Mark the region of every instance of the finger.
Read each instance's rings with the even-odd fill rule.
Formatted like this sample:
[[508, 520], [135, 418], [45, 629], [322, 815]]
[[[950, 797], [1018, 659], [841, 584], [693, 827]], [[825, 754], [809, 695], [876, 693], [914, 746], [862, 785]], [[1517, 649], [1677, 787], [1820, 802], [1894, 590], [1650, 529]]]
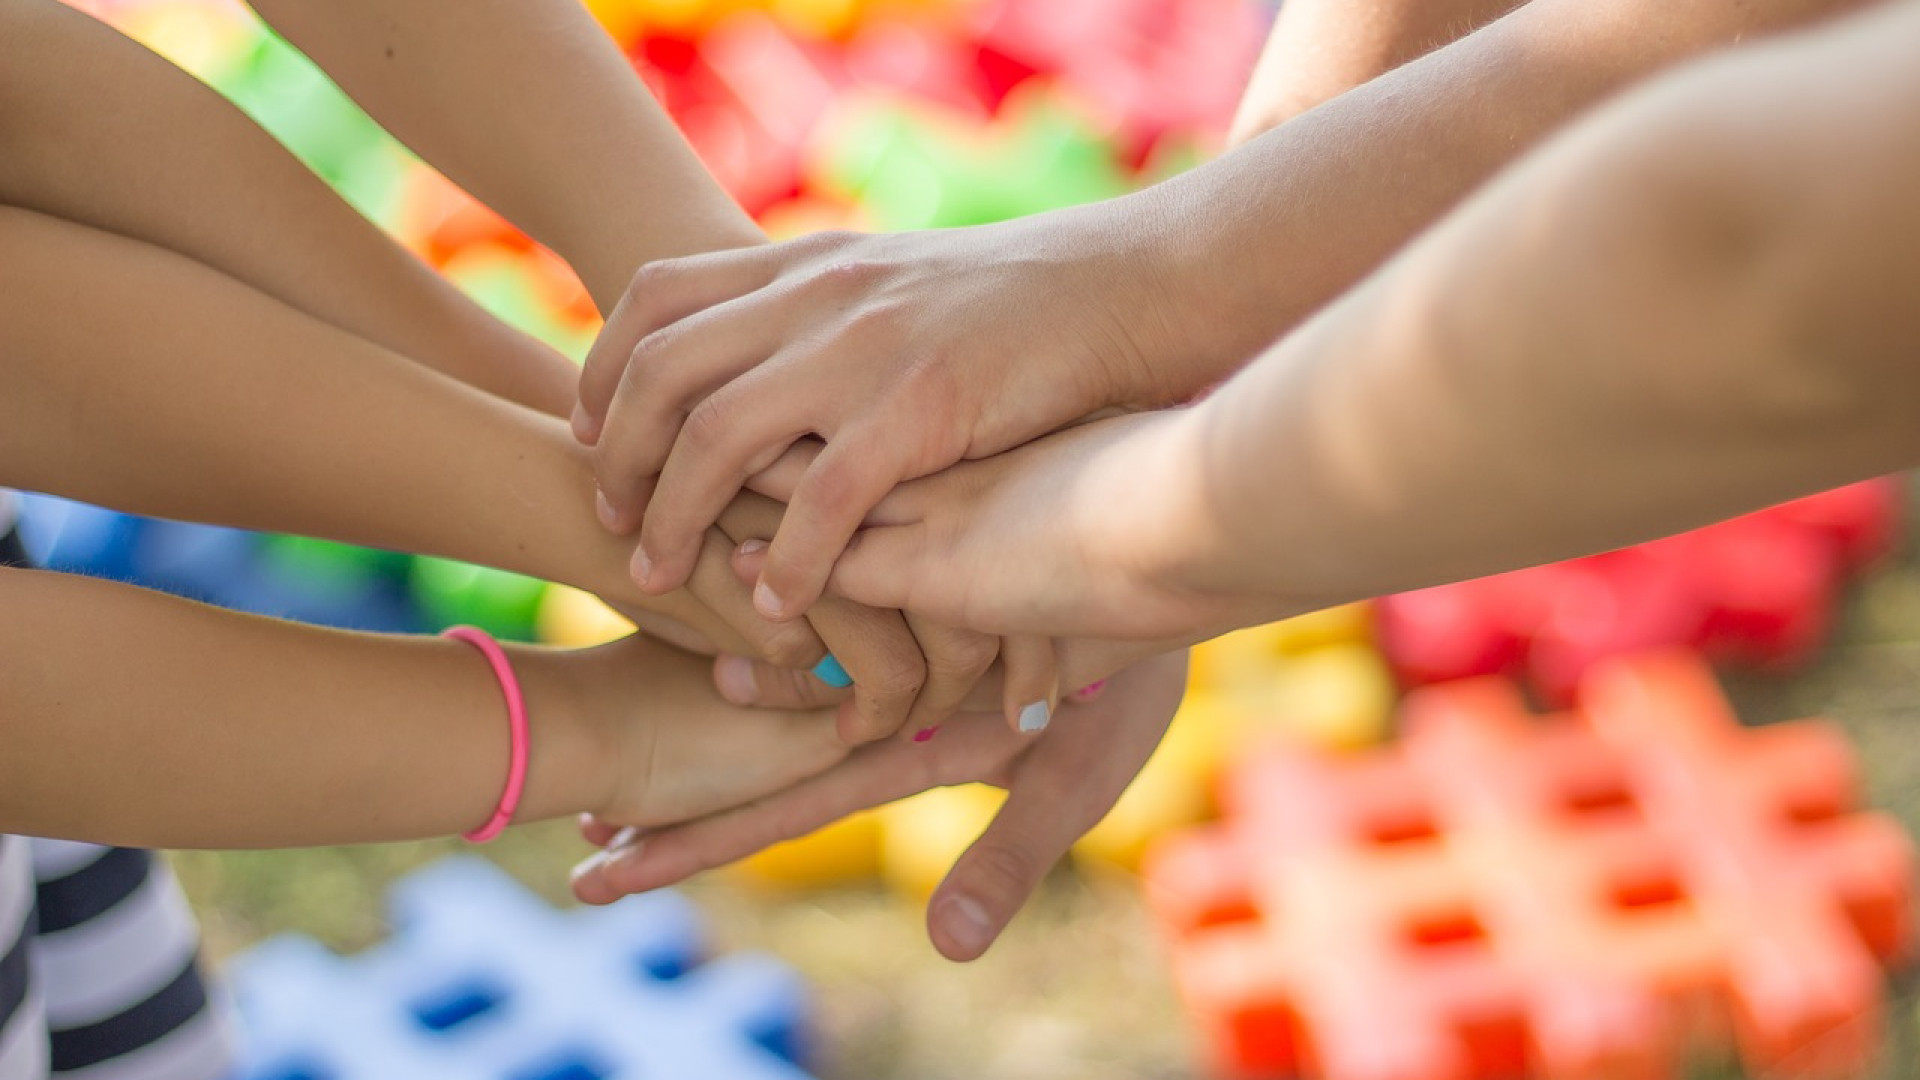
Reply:
[[964, 625], [964, 613], [957, 604], [948, 602], [940, 582], [927, 575], [940, 573], [930, 552], [930, 533], [923, 522], [914, 521], [901, 524], [867, 527], [853, 535], [831, 570], [827, 587], [829, 594], [872, 607], [914, 610], [917, 615], [956, 625]]
[[620, 826], [607, 822], [590, 813], [582, 813], [578, 820], [581, 833], [586, 842], [596, 847], [605, 847], [611, 844], [615, 837], [621, 830]]
[[714, 412], [714, 393], [727, 403], [740, 393], [727, 387], [751, 373], [780, 349], [780, 316], [767, 292], [756, 292], [697, 313], [641, 338], [619, 379], [593, 453], [593, 477], [619, 523], [637, 523], [649, 505], [644, 499], [677, 444], [692, 441], [702, 454], [727, 454], [736, 450], [740, 440], [777, 423], [795, 407], [793, 400], [759, 394], [743, 405]]
[[664, 326], [710, 306], [764, 287], [778, 275], [782, 261], [765, 248], [747, 248], [646, 264], [637, 271], [589, 351], [582, 372], [572, 426], [577, 439], [589, 445], [597, 442], [616, 388], [634, 350], [643, 338]]
[[1003, 666], [1003, 708], [1010, 724], [1016, 731], [1029, 735], [1043, 731], [1049, 726], [1059, 703], [1058, 659], [1053, 639], [1020, 635], [1002, 639], [1000, 653]]
[[1134, 679], [1126, 692], [1105, 695], [1098, 704], [1072, 706], [1063, 711], [1050, 734], [1017, 759], [1018, 775], [1005, 802], [981, 837], [963, 854], [928, 903], [929, 936], [941, 954], [959, 962], [974, 959], [987, 950], [1049, 871], [1077, 840], [1107, 815], [1154, 751], [1180, 698], [1179, 657], [1156, 659], [1121, 677]]
[[1023, 748], [991, 714], [971, 714], [952, 721], [940, 740], [923, 746], [897, 739], [862, 747], [833, 768], [765, 798], [691, 822], [654, 830], [623, 856], [582, 865], [574, 880], [574, 895], [585, 903], [608, 903], [619, 897], [671, 885], [781, 842], [803, 836], [836, 820], [943, 784], [955, 783], [996, 769]]
[[836, 706], [853, 696], [845, 684], [823, 680], [818, 665], [812, 670], [795, 670], [732, 654], [721, 654], [714, 661], [714, 679], [716, 688], [724, 700], [739, 706], [792, 710], [814, 710]]
[[905, 619], [925, 658], [927, 673], [925, 683], [914, 702], [903, 729], [918, 736], [935, 730], [953, 714], [963, 708], [974, 688], [992, 666], [999, 653], [1000, 643], [998, 638], [927, 621], [908, 613]]
[[[683, 422], [671, 417], [664, 459], [643, 459], [658, 475], [641, 524], [640, 548], [650, 567], [643, 587], [652, 592], [674, 588], [687, 570], [699, 531], [714, 523], [752, 475], [778, 459], [793, 442], [813, 430], [813, 416], [831, 404], [811, 398], [804, 388], [788, 388], [785, 380], [763, 368], [746, 374], [694, 401]], [[639, 491], [655, 472], [638, 472], [616, 452], [596, 456], [610, 471], [601, 474], [602, 485], [625, 485]], [[616, 435], [611, 426], [601, 445], [604, 451]]]
[[702, 540], [702, 554], [695, 564], [688, 591], [742, 638], [749, 652], [777, 666], [805, 670], [817, 665], [828, 649], [808, 621], [772, 622], [761, 617], [751, 604], [747, 587], [740, 581], [731, 565], [734, 549], [730, 536], [717, 529], [708, 529]]
[[902, 729], [927, 677], [927, 661], [901, 612], [868, 608], [832, 598], [816, 606], [806, 619], [853, 682], [854, 699], [841, 706], [838, 716], [839, 734], [851, 745], [884, 738]]
[[824, 591], [834, 565], [872, 508], [906, 476], [901, 440], [881, 437], [862, 431], [830, 435], [825, 447], [801, 479], [773, 541], [754, 597], [757, 608], [770, 618], [791, 618], [808, 610]]
[[784, 504], [790, 501], [799, 481], [824, 447], [824, 443], [814, 436], [808, 436], [793, 443], [774, 463], [748, 479], [746, 485], [748, 490], [779, 502], [784, 512]]

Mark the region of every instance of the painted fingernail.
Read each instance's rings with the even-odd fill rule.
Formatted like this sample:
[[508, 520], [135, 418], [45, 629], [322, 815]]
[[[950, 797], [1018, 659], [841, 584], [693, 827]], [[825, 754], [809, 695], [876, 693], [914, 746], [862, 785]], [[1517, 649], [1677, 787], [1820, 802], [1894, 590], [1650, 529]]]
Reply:
[[737, 550], [739, 554], [746, 556], [754, 556], [766, 551], [769, 545], [765, 539], [753, 538], [740, 543]]
[[605, 866], [611, 855], [611, 851], [603, 849], [577, 864], [570, 873], [570, 881], [576, 883], [585, 877], [599, 870]]
[[617, 531], [619, 523], [617, 511], [603, 491], [596, 487], [595, 492], [595, 505], [598, 518], [602, 525], [610, 531]]
[[653, 571], [653, 564], [649, 555], [643, 547], [636, 546], [630, 565], [630, 572], [633, 579], [636, 583], [643, 587], [647, 585]]
[[940, 916], [947, 933], [960, 948], [971, 954], [982, 952], [992, 943], [993, 928], [987, 912], [978, 902], [966, 896], [956, 895], [942, 902]]
[[754, 593], [754, 604], [759, 613], [769, 618], [778, 618], [782, 613], [784, 605], [782, 599], [766, 584], [762, 582], [756, 586]]
[[1089, 702], [1097, 698], [1105, 688], [1106, 680], [1099, 680], [1082, 688], [1073, 695], [1073, 700], [1078, 703], [1084, 703]]
[[1050, 707], [1045, 700], [1033, 702], [1023, 707], [1018, 716], [1018, 727], [1021, 732], [1031, 733], [1044, 730], [1050, 722]]
[[834, 688], [845, 688], [853, 685], [853, 680], [844, 667], [832, 654], [828, 654], [813, 667], [811, 674], [822, 682]]
[[631, 843], [612, 852], [606, 866], [608, 872], [630, 871], [641, 862], [646, 848], [645, 839], [635, 839]]
[[912, 741], [916, 743], [924, 743], [929, 741], [938, 734], [940, 728], [938, 725], [921, 729], [913, 735]]
[[753, 663], [745, 657], [724, 654], [716, 663], [715, 678], [718, 689], [724, 699], [735, 705], [753, 705], [757, 699], [757, 687]]

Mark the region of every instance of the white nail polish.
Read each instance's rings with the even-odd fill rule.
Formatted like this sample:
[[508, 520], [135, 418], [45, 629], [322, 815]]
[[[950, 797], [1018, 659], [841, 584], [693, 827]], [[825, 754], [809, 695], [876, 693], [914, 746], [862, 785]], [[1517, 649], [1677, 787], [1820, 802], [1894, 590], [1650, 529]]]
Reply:
[[1031, 733], [1044, 730], [1050, 722], [1050, 709], [1046, 701], [1040, 699], [1023, 707], [1018, 716], [1018, 727], [1021, 732]]

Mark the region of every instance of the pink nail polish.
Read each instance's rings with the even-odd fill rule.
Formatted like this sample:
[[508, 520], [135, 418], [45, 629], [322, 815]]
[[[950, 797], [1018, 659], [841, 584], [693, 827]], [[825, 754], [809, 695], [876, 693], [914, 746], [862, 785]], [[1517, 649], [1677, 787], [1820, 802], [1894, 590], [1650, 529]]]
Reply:
[[1074, 701], [1078, 703], [1085, 703], [1093, 700], [1099, 696], [1106, 686], [1106, 680], [1099, 680], [1084, 687], [1072, 695]]
[[913, 735], [912, 741], [916, 743], [924, 743], [930, 741], [939, 731], [940, 729], [938, 725], [922, 729]]

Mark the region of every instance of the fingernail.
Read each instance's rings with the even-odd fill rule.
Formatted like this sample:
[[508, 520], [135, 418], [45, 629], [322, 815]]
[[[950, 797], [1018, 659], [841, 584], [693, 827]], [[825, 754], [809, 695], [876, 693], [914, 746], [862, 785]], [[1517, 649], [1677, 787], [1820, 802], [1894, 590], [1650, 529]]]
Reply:
[[604, 867], [611, 856], [611, 850], [602, 849], [576, 865], [570, 873], [570, 882], [577, 882], [586, 876]]
[[937, 725], [922, 729], [913, 735], [912, 741], [916, 743], [924, 743], [929, 741], [938, 734], [940, 729]]
[[591, 443], [598, 435], [597, 426], [592, 418], [586, 411], [582, 403], [576, 402], [571, 413], [570, 426], [577, 440], [584, 443]]
[[752, 663], [747, 658], [733, 655], [723, 655], [716, 664], [715, 677], [717, 686], [723, 698], [734, 705], [753, 705], [757, 699], [757, 686]]
[[966, 896], [956, 895], [944, 901], [941, 906], [941, 920], [948, 934], [959, 947], [970, 954], [982, 953], [992, 942], [993, 928], [986, 910], [977, 902]]
[[646, 586], [653, 570], [653, 564], [651, 558], [643, 547], [636, 546], [631, 560], [630, 571], [633, 580], [642, 587]]
[[754, 600], [755, 606], [759, 613], [769, 618], [778, 618], [782, 613], [784, 605], [782, 601], [774, 591], [762, 581], [756, 587], [754, 593]]
[[1073, 700], [1079, 703], [1089, 702], [1097, 698], [1104, 689], [1106, 684], [1106, 680], [1099, 680], [1082, 688], [1073, 695]]
[[595, 493], [595, 499], [596, 513], [603, 527], [611, 531], [617, 531], [619, 522], [617, 512], [613, 505], [602, 490], [596, 486]]
[[838, 660], [832, 654], [828, 654], [813, 667], [811, 674], [822, 682], [834, 688], [845, 688], [853, 685], [853, 680]]
[[1043, 731], [1050, 722], [1050, 707], [1046, 701], [1042, 700], [1023, 706], [1018, 716], [1018, 727], [1021, 732], [1029, 733]]
[[641, 861], [647, 845], [643, 839], [636, 839], [626, 846], [613, 851], [607, 864], [608, 873], [631, 870]]
[[740, 555], [751, 556], [758, 555], [766, 550], [770, 546], [765, 539], [753, 538], [740, 543], [737, 549]]

